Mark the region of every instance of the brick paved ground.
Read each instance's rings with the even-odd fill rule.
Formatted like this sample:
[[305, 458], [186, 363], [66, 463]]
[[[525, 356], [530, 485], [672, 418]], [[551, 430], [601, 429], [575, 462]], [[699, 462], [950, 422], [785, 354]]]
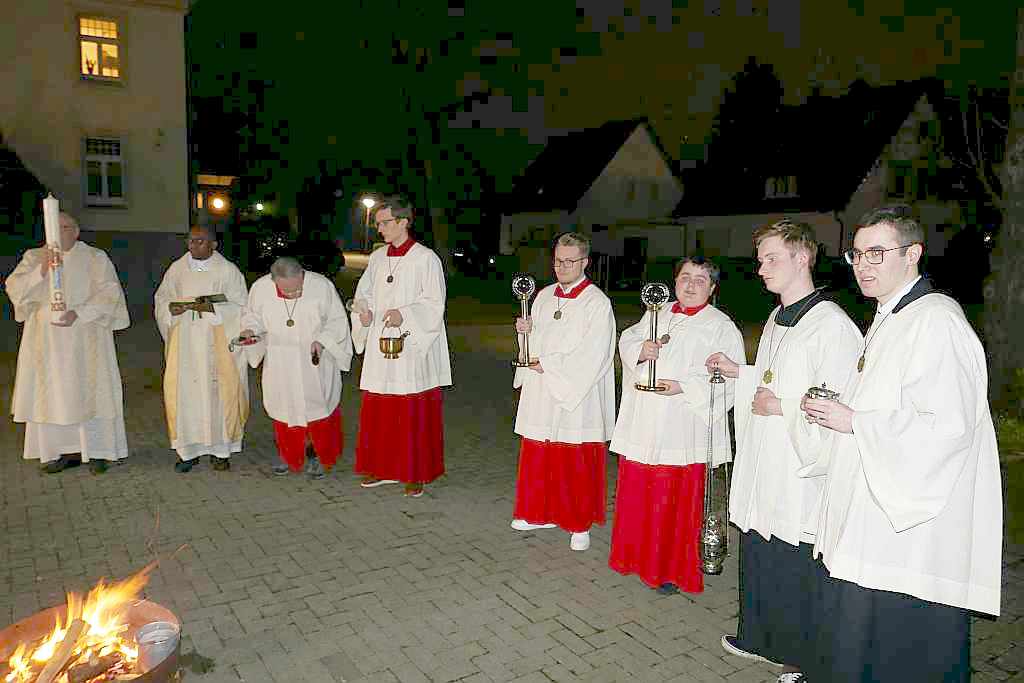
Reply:
[[[153, 324], [143, 319], [118, 338], [132, 455], [128, 464], [94, 478], [83, 468], [48, 477], [20, 459], [22, 431], [3, 420], [0, 437], [0, 626], [62, 601], [64, 590], [85, 590], [101, 577], [124, 577], [156, 557], [164, 558], [148, 586], [147, 596], [172, 608], [184, 622], [183, 649], [210, 657], [217, 663], [213, 673], [187, 675], [188, 680], [213, 682], [468, 681], [771, 681], [774, 670], [722, 654], [718, 637], [734, 628], [736, 605], [735, 557], [702, 595], [663, 597], [607, 568], [609, 527], [596, 529], [589, 552], [570, 552], [567, 535], [554, 530], [523, 534], [509, 530], [517, 449], [511, 426], [515, 401], [507, 361], [512, 345], [503, 328], [452, 328], [457, 388], [445, 396], [448, 474], [418, 500], [405, 500], [396, 486], [362, 491], [351, 472], [353, 436], [358, 407], [354, 368], [343, 396], [347, 448], [340, 469], [321, 483], [298, 477], [272, 478], [268, 471], [274, 458], [271, 431], [256, 390], [243, 455], [234, 458], [231, 472], [215, 473], [205, 463], [187, 475], [175, 475], [166, 441], [160, 389], [161, 347]], [[1024, 680], [1022, 549], [1007, 551], [1003, 618], [975, 623], [975, 681]], [[7, 416], [14, 369], [15, 329], [9, 320], [0, 322], [0, 409]], [[614, 490], [614, 461], [610, 462], [610, 492]]]

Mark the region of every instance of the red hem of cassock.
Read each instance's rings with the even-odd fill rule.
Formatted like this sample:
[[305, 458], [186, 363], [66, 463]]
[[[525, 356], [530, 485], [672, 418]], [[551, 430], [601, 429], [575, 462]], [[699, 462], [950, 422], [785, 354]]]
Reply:
[[355, 461], [355, 472], [381, 479], [391, 479], [406, 483], [430, 483], [445, 473], [444, 458], [442, 398], [440, 386], [415, 394], [403, 395], [363, 392]]
[[342, 452], [342, 423], [339, 404], [331, 414], [324, 418], [310, 422], [305, 426], [289, 426], [282, 422], [273, 420], [275, 440], [280, 458], [295, 472], [300, 472], [305, 461], [307, 437], [312, 442], [314, 450], [324, 468], [329, 470], [335, 465]]
[[702, 519], [705, 470], [704, 463], [684, 466], [649, 465], [630, 461], [621, 456], [619, 461], [617, 490], [609, 567], [622, 574], [636, 574], [647, 585], [656, 588], [668, 582], [687, 592], [702, 592], [703, 578], [700, 569], [698, 542]]
[[604, 525], [605, 521], [606, 458], [607, 444], [595, 442], [576, 444], [553, 442], [543, 442], [522, 438], [513, 517], [534, 524], [555, 524], [568, 532], [585, 532], [594, 524]]

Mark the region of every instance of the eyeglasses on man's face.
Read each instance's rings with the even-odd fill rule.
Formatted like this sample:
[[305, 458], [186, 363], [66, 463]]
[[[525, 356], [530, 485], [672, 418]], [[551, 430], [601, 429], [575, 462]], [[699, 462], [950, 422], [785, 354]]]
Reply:
[[379, 229], [388, 223], [393, 222], [397, 222], [402, 219], [394, 218], [387, 219], [381, 219], [376, 222], [376, 228]]
[[588, 257], [582, 257], [575, 259], [564, 259], [554, 258], [553, 263], [555, 268], [569, 268], [573, 266], [577, 263], [583, 261]]
[[864, 251], [863, 252], [855, 248], [845, 251], [843, 255], [847, 263], [851, 265], [859, 265], [862, 256], [865, 257], [868, 263], [874, 265], [879, 265], [883, 262], [886, 251], [887, 252], [899, 249], [904, 249], [914, 245], [916, 243], [910, 243], [905, 245], [884, 249], [879, 249], [875, 248]]

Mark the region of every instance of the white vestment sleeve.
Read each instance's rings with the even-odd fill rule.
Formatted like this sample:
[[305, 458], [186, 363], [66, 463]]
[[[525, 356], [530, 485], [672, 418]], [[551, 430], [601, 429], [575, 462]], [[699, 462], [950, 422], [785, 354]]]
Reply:
[[27, 251], [12, 273], [7, 277], [5, 285], [6, 291], [13, 305], [16, 322], [25, 322], [32, 314], [38, 306], [48, 303], [49, 299], [48, 281], [40, 273], [40, 268], [46, 256], [45, 247]]
[[213, 293], [222, 293], [228, 301], [213, 304], [216, 318], [212, 321], [213, 325], [220, 324], [224, 325], [224, 332], [229, 341], [238, 335], [243, 327], [240, 326], [242, 313], [248, 301], [248, 294], [245, 279], [239, 269], [225, 260], [223, 266], [228, 274], [224, 280], [224, 292], [210, 292]]
[[440, 334], [444, 326], [444, 317], [446, 298], [446, 284], [439, 258], [431, 253], [426, 261], [426, 268], [423, 279], [423, 288], [417, 300], [412, 303], [398, 308], [403, 318], [402, 330], [410, 333], [406, 343], [421, 354], [425, 354]]
[[618, 349], [623, 371], [623, 383], [634, 383], [643, 378], [646, 382], [647, 370], [647, 363], [639, 364], [637, 362], [644, 342], [649, 340], [650, 312], [646, 310], [639, 322], [626, 329], [620, 335]]
[[[369, 308], [376, 315], [373, 310], [374, 282], [377, 264], [373, 259], [371, 254], [365, 271], [358, 281], [354, 297], [354, 301], [364, 301]], [[355, 353], [360, 354], [364, 352], [367, 339], [373, 324], [364, 327], [360, 321], [358, 312], [354, 309], [351, 313], [351, 332]]]
[[261, 364], [266, 352], [266, 342], [265, 338], [266, 328], [262, 321], [259, 281], [257, 282], [249, 292], [247, 305], [242, 309], [240, 323], [240, 330], [252, 330], [255, 335], [261, 337], [260, 342], [244, 347], [246, 358], [250, 366], [254, 368]]
[[95, 257], [89, 265], [89, 276], [94, 285], [87, 299], [75, 307], [75, 312], [80, 322], [93, 324], [113, 330], [120, 330], [129, 327], [130, 320], [122, 287], [113, 264], [105, 253], [97, 252]]
[[[851, 321], [837, 317], [831, 317], [821, 322], [807, 341], [806, 352], [812, 365], [811, 372], [817, 387], [824, 383], [827, 388], [842, 394], [855, 370], [856, 360], [861, 350], [862, 338]], [[786, 430], [794, 451], [804, 467], [814, 464], [821, 456], [827, 456], [825, 446], [831, 442], [833, 432], [816, 424], [808, 423], [800, 406], [802, 397], [780, 398]], [[813, 469], [799, 471], [801, 476], [811, 476], [824, 473]]]
[[760, 377], [757, 376], [755, 366], [740, 364], [738, 370], [738, 375], [734, 387], [734, 405], [738, 407], [734, 410], [735, 436], [738, 449], [744, 434], [749, 424], [752, 415], [751, 406], [756, 389], [760, 384]]
[[986, 369], [974, 367], [972, 350], [968, 346], [969, 330], [962, 330], [950, 314], [941, 311], [928, 317], [924, 332], [914, 340], [917, 344], [901, 382], [900, 408], [855, 411], [853, 426], [866, 480], [873, 496], [897, 533], [933, 519], [943, 510], [970, 454], [977, 420], [976, 409], [979, 401], [977, 376], [982, 376]]
[[170, 329], [178, 320], [181, 316], [172, 316], [169, 310], [169, 303], [180, 300], [178, 292], [177, 260], [167, 270], [154, 296], [154, 315], [159, 331], [165, 342], [168, 338]]
[[577, 409], [586, 396], [603, 376], [609, 365], [613, 363], [615, 324], [614, 316], [609, 301], [603, 297], [595, 300], [592, 309], [587, 311], [587, 323], [576, 347], [570, 351], [544, 354], [539, 357], [540, 364], [545, 374], [549, 391], [564, 411], [571, 412]]
[[[681, 397], [689, 410], [701, 418], [705, 425], [709, 424], [711, 389], [713, 385], [709, 381], [711, 377], [704, 366], [697, 366], [690, 369], [684, 377], [672, 378], [679, 382], [682, 389]], [[743, 338], [736, 326], [731, 323], [719, 325], [713, 347], [715, 352], [721, 352], [738, 363], [745, 360], [745, 348]], [[736, 380], [725, 377], [725, 406], [720, 414], [717, 406], [715, 421], [719, 420], [722, 415], [734, 406], [736, 399]], [[715, 393], [716, 401], [720, 400], [721, 393], [719, 389]]]
[[323, 345], [326, 351], [332, 355], [340, 371], [349, 371], [353, 355], [353, 351], [349, 329], [347, 313], [335, 287], [331, 285], [327, 289], [328, 302], [327, 306], [326, 317], [319, 332], [314, 340]]

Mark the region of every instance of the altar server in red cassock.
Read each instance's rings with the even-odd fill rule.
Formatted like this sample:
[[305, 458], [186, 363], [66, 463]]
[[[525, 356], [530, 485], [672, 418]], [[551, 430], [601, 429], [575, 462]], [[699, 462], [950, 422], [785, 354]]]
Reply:
[[521, 531], [558, 527], [571, 533], [570, 548], [583, 551], [590, 546], [589, 528], [605, 522], [606, 448], [614, 426], [614, 386], [615, 322], [609, 298], [585, 277], [585, 269], [589, 260], [590, 242], [584, 235], [565, 233], [556, 240], [553, 262], [557, 283], [540, 290], [533, 303], [530, 318], [516, 320], [516, 331], [529, 333], [530, 350], [538, 363], [515, 371], [514, 387], [521, 389], [514, 431], [522, 437], [512, 528]]
[[[363, 392], [355, 471], [365, 476], [360, 486], [370, 488], [393, 483], [404, 483], [406, 496], [421, 497], [424, 486], [444, 474], [442, 396], [441, 387], [452, 385], [451, 365], [445, 326], [446, 284], [439, 256], [410, 236], [415, 210], [403, 197], [386, 197], [374, 207], [373, 219], [386, 247], [374, 251], [356, 289], [352, 313], [353, 337], [357, 353], [365, 353], [360, 385]], [[404, 337], [398, 358], [385, 358], [379, 343], [380, 337]]]
[[[683, 258], [675, 268], [674, 286], [677, 302], [658, 311], [659, 341], [650, 341], [650, 311], [622, 334], [618, 345], [623, 368], [623, 386], [621, 407], [610, 448], [621, 456], [609, 566], [623, 574], [637, 574], [643, 582], [663, 593], [703, 591], [703, 583], [698, 554], [698, 539], [701, 527], [709, 424], [715, 425], [715, 434], [723, 434], [726, 412], [733, 406], [734, 380], [726, 380], [725, 405], [719, 389], [713, 416], [710, 412], [711, 389], [704, 360], [717, 351], [742, 361], [746, 357], [742, 335], [730, 318], [708, 302], [718, 286], [720, 271], [715, 264], [699, 256]], [[636, 382], [646, 382], [650, 361], [657, 360], [658, 383], [666, 389], [661, 392], [646, 392], [635, 389]], [[732, 459], [729, 439], [717, 438], [713, 443], [713, 463], [717, 465]]]
[[[340, 372], [350, 369], [352, 347], [346, 312], [333, 283], [322, 275], [306, 271], [293, 258], [281, 257], [273, 263], [270, 274], [257, 280], [250, 290], [248, 304], [242, 315], [242, 338], [257, 334], [262, 341], [245, 349], [251, 365], [264, 364], [262, 383], [264, 404], [267, 414], [274, 422], [275, 439], [282, 462], [274, 466], [273, 473], [280, 475], [300, 471], [306, 461], [308, 475], [319, 479], [332, 469], [342, 451], [342, 430], [340, 408], [342, 381]], [[311, 445], [316, 458], [306, 457], [307, 445]]]

